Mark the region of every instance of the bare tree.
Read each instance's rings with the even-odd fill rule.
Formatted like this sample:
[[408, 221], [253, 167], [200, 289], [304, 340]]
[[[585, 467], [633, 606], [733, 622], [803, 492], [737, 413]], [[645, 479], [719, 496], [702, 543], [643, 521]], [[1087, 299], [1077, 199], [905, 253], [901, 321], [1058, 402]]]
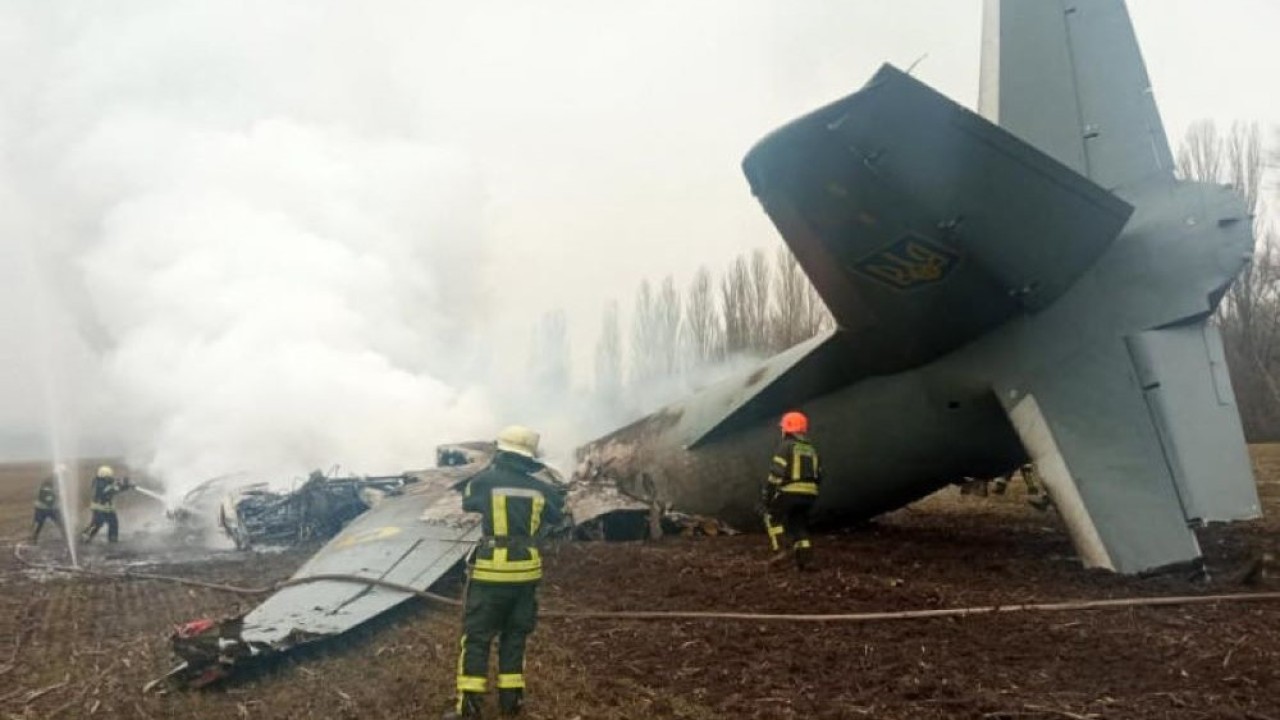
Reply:
[[632, 319], [630, 348], [631, 356], [629, 384], [633, 386], [643, 386], [658, 376], [658, 365], [656, 351], [657, 321], [655, 315], [656, 304], [651, 284], [646, 278], [641, 284], [637, 291]]
[[604, 309], [600, 333], [596, 344], [594, 361], [596, 393], [601, 404], [608, 410], [615, 410], [621, 402], [622, 372], [621, 338], [618, 302], [610, 301]]
[[674, 377], [678, 371], [680, 325], [681, 321], [681, 300], [672, 277], [666, 276], [656, 300], [654, 309], [656, 353], [659, 371], [663, 377]]
[[778, 248], [775, 257], [773, 281], [773, 302], [769, 322], [769, 346], [772, 351], [779, 352], [811, 338], [832, 326], [833, 322], [824, 304], [794, 255], [786, 246]]
[[746, 258], [739, 255], [730, 266], [720, 283], [721, 311], [724, 324], [723, 336], [724, 340], [723, 347], [726, 355], [736, 355], [750, 350], [749, 307], [748, 299], [750, 280], [750, 274]]
[[703, 367], [721, 358], [723, 347], [723, 331], [712, 293], [712, 281], [710, 273], [705, 266], [698, 269], [687, 291], [684, 307], [684, 322], [682, 328], [682, 345], [687, 367]]
[[762, 249], [757, 249], [751, 253], [748, 291], [746, 296], [747, 308], [747, 324], [750, 349], [760, 354], [766, 353], [773, 349], [770, 345], [768, 327], [771, 292], [771, 269], [766, 252]]
[[1236, 122], [1222, 143], [1225, 145], [1227, 181], [1244, 196], [1247, 209], [1252, 213], [1257, 213], [1259, 207], [1261, 180], [1263, 171], [1262, 150], [1259, 128], [1256, 123], [1244, 123]]
[[674, 376], [678, 369], [679, 336], [681, 319], [681, 300], [672, 278], [667, 276], [656, 296], [648, 280], [643, 281], [637, 293], [632, 329], [632, 364], [631, 385], [641, 388], [656, 379]]
[[769, 322], [769, 346], [776, 351], [788, 348], [813, 336], [817, 329], [810, 326], [809, 299], [809, 283], [797, 260], [787, 247], [781, 245], [775, 255], [773, 307]]
[[808, 326], [814, 328], [814, 334], [830, 330], [835, 327], [835, 321], [829, 310], [816, 289], [810, 282], [806, 284], [806, 298], [805, 307]]
[[1220, 181], [1223, 175], [1223, 145], [1215, 123], [1211, 120], [1200, 120], [1189, 126], [1177, 157], [1177, 168], [1180, 175], [1185, 179], [1214, 182]]

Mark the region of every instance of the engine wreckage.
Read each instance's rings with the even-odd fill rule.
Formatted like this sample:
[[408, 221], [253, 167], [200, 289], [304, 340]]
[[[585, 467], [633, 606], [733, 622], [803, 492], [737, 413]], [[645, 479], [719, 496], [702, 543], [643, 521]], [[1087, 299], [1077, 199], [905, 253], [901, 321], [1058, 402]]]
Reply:
[[[201, 618], [176, 627], [171, 637], [172, 648], [182, 662], [166, 676], [147, 687], [156, 688], [164, 681], [190, 689], [208, 685], [247, 665], [347, 631], [423, 592], [466, 558], [481, 536], [476, 518], [462, 511], [460, 488], [488, 462], [494, 450], [490, 443], [464, 443], [439, 447], [434, 469], [383, 477], [325, 477], [317, 471], [292, 492], [277, 492], [260, 483], [231, 488], [226, 477], [208, 481], [226, 493], [217, 507], [218, 524], [240, 549], [332, 538], [276, 592], [250, 612], [220, 619]], [[564, 490], [567, 521], [547, 534], [586, 540], [631, 540], [668, 534], [721, 534], [735, 531], [716, 520], [674, 512], [645, 493], [625, 494], [598, 465], [585, 460], [569, 480], [548, 466], [544, 479]], [[178, 516], [189, 520], [202, 510], [208, 512], [214, 490], [203, 485], [192, 491]]]

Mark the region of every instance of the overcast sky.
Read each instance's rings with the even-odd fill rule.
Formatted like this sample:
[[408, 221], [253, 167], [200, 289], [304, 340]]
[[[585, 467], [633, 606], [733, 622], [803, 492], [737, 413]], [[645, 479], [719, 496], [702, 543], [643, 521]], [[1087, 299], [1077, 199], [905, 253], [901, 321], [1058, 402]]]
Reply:
[[[740, 175], [739, 162], [750, 146], [774, 127], [858, 88], [883, 61], [906, 67], [921, 57], [915, 75], [969, 108], [977, 103], [981, 0], [606, 2], [596, 0], [348, 3], [150, 0], [101, 3], [0, 0], [0, 94], [0, 216], [0, 363], [0, 455], [44, 428], [49, 389], [82, 436], [126, 434], [129, 452], [151, 458], [193, 434], [222, 431], [265, 406], [287, 408], [213, 448], [186, 448], [169, 463], [211, 470], [208, 454], [237, 452], [241, 443], [339, 402], [353, 407], [363, 436], [397, 397], [428, 406], [423, 413], [391, 413], [402, 437], [371, 454], [374, 461], [402, 457], [409, 442], [430, 443], [452, 432], [485, 432], [503, 416], [466, 377], [471, 363], [482, 365], [487, 386], [518, 386], [529, 327], [546, 308], [567, 309], [579, 362], [589, 354], [603, 303], [616, 298], [626, 309], [640, 280], [672, 274], [682, 283], [702, 263], [718, 270], [739, 252], [780, 242]], [[1271, 49], [1280, 5], [1266, 0], [1132, 0], [1130, 9], [1172, 145], [1194, 119], [1249, 120], [1280, 125], [1280, 54]], [[284, 370], [317, 355], [345, 387], [321, 370], [286, 389], [260, 367], [254, 381], [218, 385], [252, 365]], [[354, 431], [344, 424], [276, 439], [313, 460]], [[452, 350], [453, 320], [478, 323], [498, 342], [484, 361]]]

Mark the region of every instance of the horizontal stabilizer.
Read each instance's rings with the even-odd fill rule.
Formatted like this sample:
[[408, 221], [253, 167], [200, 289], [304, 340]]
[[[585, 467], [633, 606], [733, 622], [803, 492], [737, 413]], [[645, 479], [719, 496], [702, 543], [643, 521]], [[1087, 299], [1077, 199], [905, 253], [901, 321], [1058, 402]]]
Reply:
[[731, 431], [739, 430], [762, 418], [776, 416], [809, 400], [833, 391], [856, 379], [851, 373], [852, 368], [842, 332], [834, 331], [821, 334], [767, 360], [749, 373], [727, 379], [698, 393], [681, 407], [681, 436], [686, 447], [695, 447]]
[[857, 93], [783, 127], [760, 142], [745, 158], [744, 169], [753, 189], [850, 341], [880, 374], [918, 367], [1022, 313], [1040, 311], [1067, 290], [1117, 237], [1133, 208], [1052, 158], [892, 67], [885, 66]]

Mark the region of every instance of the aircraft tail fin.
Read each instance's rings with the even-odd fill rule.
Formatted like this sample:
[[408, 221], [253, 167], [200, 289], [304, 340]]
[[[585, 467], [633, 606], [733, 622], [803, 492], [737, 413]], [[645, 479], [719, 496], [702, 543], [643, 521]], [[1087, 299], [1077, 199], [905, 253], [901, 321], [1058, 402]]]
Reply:
[[985, 8], [979, 109], [985, 117], [1107, 189], [1114, 189], [1154, 176], [1173, 177], [1173, 160], [1124, 0], [987, 0]]

